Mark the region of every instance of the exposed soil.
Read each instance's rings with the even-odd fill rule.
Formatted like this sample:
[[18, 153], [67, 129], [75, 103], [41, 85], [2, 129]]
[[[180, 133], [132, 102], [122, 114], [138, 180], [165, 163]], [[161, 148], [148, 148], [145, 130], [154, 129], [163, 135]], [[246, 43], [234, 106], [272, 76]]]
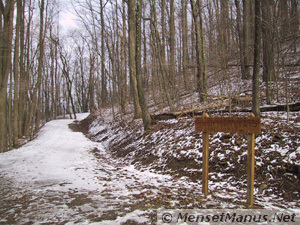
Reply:
[[[14, 182], [5, 178], [0, 175], [0, 224], [34, 224], [34, 220], [44, 224], [65, 224], [71, 221], [78, 224], [86, 224], [94, 222], [119, 221], [115, 224], [156, 224], [156, 209], [162, 208], [173, 209], [184, 209], [246, 208], [247, 176], [246, 172], [247, 152], [247, 141], [244, 135], [216, 133], [210, 135], [210, 152], [209, 195], [204, 197], [201, 189], [202, 163], [202, 135], [194, 131], [194, 121], [192, 117], [184, 117], [155, 121], [148, 132], [144, 132], [141, 120], [129, 121], [112, 121], [95, 113], [81, 121], [76, 121], [68, 126], [76, 132], [82, 132], [91, 140], [103, 143], [106, 151], [100, 151], [96, 148], [90, 149], [89, 153], [98, 164], [93, 169], [93, 173], [104, 189], [100, 191], [70, 189], [66, 191], [54, 191], [50, 188], [55, 185], [64, 186], [68, 183], [35, 183], [28, 187], [15, 186]], [[255, 208], [300, 208], [300, 160], [299, 147], [300, 139], [299, 112], [291, 113], [290, 124], [286, 124], [284, 113], [264, 113], [262, 120], [262, 134], [256, 137], [255, 196]], [[132, 219], [138, 217], [147, 218], [147, 222], [143, 222]], [[158, 177], [147, 177], [148, 172], [155, 172]], [[124, 184], [124, 189], [118, 191], [117, 184]], [[166, 174], [167, 179], [158, 176]], [[240, 113], [235, 116], [246, 116]], [[80, 171], [79, 167], [74, 169]]]
[[[154, 123], [149, 131], [142, 133], [142, 128], [141, 123], [133, 122], [124, 125], [124, 122], [114, 122], [108, 123], [98, 122], [106, 128], [96, 133], [86, 133], [88, 137], [96, 141], [103, 141], [113, 156], [123, 161], [129, 162], [139, 169], [150, 168], [166, 174], [170, 174], [177, 179], [187, 177], [194, 182], [200, 182], [202, 174], [202, 155], [201, 151], [202, 141], [201, 133], [194, 133], [194, 127], [193, 118], [189, 117], [183, 117], [183, 118], [163, 120], [162, 118]], [[256, 150], [255, 185], [257, 193], [260, 197], [271, 195], [276, 195], [277, 199], [282, 199], [280, 204], [288, 204], [288, 202], [294, 202], [299, 208], [300, 202], [295, 199], [300, 199], [300, 163], [299, 146], [300, 140], [299, 117], [299, 113], [294, 113], [289, 125], [284, 120], [280, 119], [284, 113], [266, 113], [263, 117], [263, 123], [262, 134], [257, 137], [256, 142]], [[235, 134], [227, 134], [218, 133], [210, 135], [210, 180], [217, 182], [228, 180], [239, 190], [246, 189], [246, 184], [247, 174], [246, 170], [247, 154], [247, 141], [245, 135]], [[82, 130], [87, 130], [87, 127], [93, 127], [93, 124], [88, 122], [99, 119], [98, 115], [93, 115], [76, 125]], [[275, 147], [279, 151], [273, 151]], [[284, 153], [280, 152], [283, 148]], [[287, 160], [290, 156], [291, 160]]]

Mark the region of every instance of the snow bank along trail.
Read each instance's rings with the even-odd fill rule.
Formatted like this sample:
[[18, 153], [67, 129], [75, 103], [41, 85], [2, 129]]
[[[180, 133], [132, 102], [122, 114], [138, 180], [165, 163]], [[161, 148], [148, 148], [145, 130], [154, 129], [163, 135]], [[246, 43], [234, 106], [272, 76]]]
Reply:
[[89, 154], [88, 150], [101, 146], [90, 141], [80, 133], [71, 131], [68, 127], [68, 124], [73, 120], [56, 120], [48, 123], [43, 127], [39, 133], [37, 138], [24, 146], [18, 149], [0, 155], [0, 170], [2, 175], [16, 181], [26, 187], [27, 186], [51, 185], [55, 189], [62, 189], [63, 186], [82, 188], [89, 189], [94, 189], [96, 184], [93, 180], [92, 168], [95, 163], [91, 154]]
[[[28, 143], [22, 147], [0, 155], [0, 224], [38, 224], [42, 223], [61, 224], [72, 223], [88, 224], [95, 222], [99, 224], [121, 224], [129, 220], [134, 220], [140, 223], [149, 222], [149, 212], [147, 208], [153, 207], [153, 199], [160, 186], [174, 187], [170, 176], [157, 174], [147, 171], [138, 171], [132, 166], [122, 165], [111, 158], [100, 143], [92, 142], [81, 133], [71, 131], [68, 126], [74, 120], [56, 120], [47, 123], [40, 131], [36, 139]], [[146, 206], [151, 200], [152, 204]], [[138, 205], [142, 202], [144, 206]], [[179, 189], [180, 184], [176, 184]]]

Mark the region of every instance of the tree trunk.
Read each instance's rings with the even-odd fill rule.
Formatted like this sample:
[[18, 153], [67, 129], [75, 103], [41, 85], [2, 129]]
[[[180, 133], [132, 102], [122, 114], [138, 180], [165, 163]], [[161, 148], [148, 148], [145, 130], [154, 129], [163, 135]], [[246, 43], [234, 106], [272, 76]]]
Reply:
[[6, 1], [5, 7], [2, 0], [0, 1], [1, 11], [0, 16], [3, 21], [0, 26], [0, 152], [6, 151], [8, 146], [7, 127], [7, 115], [6, 111], [7, 103], [7, 90], [8, 80], [11, 64], [12, 45], [13, 31], [14, 5], [15, 1]]
[[100, 0], [100, 8], [101, 26], [101, 100], [103, 105], [105, 105], [107, 101], [107, 91], [106, 84], [105, 67], [105, 52], [104, 45], [105, 47], [104, 32], [105, 27], [104, 18], [104, 11], [103, 0]]
[[26, 97], [25, 98], [26, 93], [27, 81], [26, 76], [24, 59], [25, 53], [25, 0], [22, 0], [22, 12], [20, 28], [20, 55], [19, 60], [20, 70], [19, 81], [20, 79], [19, 90], [19, 116], [18, 120], [19, 126], [18, 124], [19, 130], [19, 137], [23, 137], [25, 119], [24, 118], [24, 113]]
[[261, 0], [262, 14], [262, 30], [263, 52], [263, 79], [265, 82], [266, 88], [266, 92], [267, 104], [271, 104], [271, 101], [272, 97], [269, 82], [275, 79], [275, 68], [274, 47], [274, 39], [273, 35], [274, 31], [273, 32], [272, 15], [271, 0], [263, 0], [262, 2]]
[[94, 98], [94, 82], [95, 64], [95, 56], [93, 52], [93, 49], [91, 49], [90, 56], [90, 63], [89, 80], [89, 89], [88, 87], [89, 93], [89, 108], [91, 113], [93, 113], [96, 109]]
[[17, 12], [15, 37], [14, 56], [14, 65], [13, 69], [14, 79], [14, 94], [13, 113], [13, 147], [17, 147], [19, 134], [19, 67], [20, 37], [20, 31], [22, 12], [22, 0], [17, 0]]
[[36, 113], [35, 122], [35, 131], [39, 131], [38, 130], [40, 126], [41, 116], [41, 97], [42, 99], [41, 92], [41, 88], [42, 84], [43, 74], [44, 52], [44, 43], [45, 37], [44, 28], [44, 21], [45, 1], [41, 0], [40, 5], [40, 21], [39, 42], [39, 48], [38, 69], [38, 76], [36, 85], [35, 90], [33, 94], [33, 100], [32, 102], [33, 106], [31, 107], [30, 116], [32, 118], [34, 114], [35, 113]]
[[187, 0], [181, 0], [182, 12], [182, 45], [183, 51], [182, 49], [183, 67], [183, 72], [184, 84], [185, 90], [188, 90], [189, 88], [189, 81], [188, 70], [189, 62], [188, 43], [188, 33], [187, 14]]
[[159, 65], [161, 72], [161, 84], [169, 106], [171, 111], [174, 111], [174, 107], [172, 99], [169, 92], [169, 88], [167, 80], [167, 73], [165, 64], [165, 60], [163, 56], [164, 55], [163, 50], [161, 38], [157, 28], [156, 13], [155, 4], [155, 0], [153, 0], [151, 4], [151, 23], [153, 31], [154, 39], [156, 43], [154, 43], [155, 47], [155, 53], [157, 54], [158, 62], [159, 60]]
[[251, 10], [251, 0], [243, 0], [243, 16], [244, 14], [243, 23], [243, 59], [245, 67], [244, 73], [242, 75], [242, 79], [248, 79], [251, 77], [250, 72], [250, 50], [251, 28], [251, 18], [250, 14]]
[[169, 21], [170, 31], [170, 62], [169, 67], [170, 81], [172, 92], [173, 93], [172, 95], [173, 97], [179, 92], [175, 90], [177, 89], [175, 84], [176, 83], [175, 78], [176, 69], [175, 56], [175, 40], [176, 36], [175, 23], [175, 15], [174, 0], [170, 0], [170, 17]]
[[299, 9], [299, 0], [291, 0], [291, 33], [293, 41], [293, 48], [294, 54], [296, 54], [298, 50], [297, 49], [297, 40], [300, 33], [299, 28], [300, 23], [299, 18], [298, 7]]
[[44, 53], [45, 33], [45, 21], [44, 17], [45, 5], [45, 1], [43, 0], [41, 0], [40, 7], [40, 24], [39, 43], [39, 52], [38, 67], [38, 71], [37, 90], [37, 103], [36, 114], [35, 127], [35, 131], [38, 131], [40, 127], [41, 118], [42, 104], [42, 89], [41, 91], [43, 76], [44, 57]]
[[141, 6], [142, 2], [141, 0], [137, 0], [136, 21], [136, 70], [137, 86], [138, 90], [139, 102], [141, 107], [143, 123], [146, 131], [150, 126], [151, 124], [151, 118], [148, 109], [146, 101], [144, 94], [143, 85], [142, 73], [141, 66], [141, 24], [142, 10]]
[[220, 19], [221, 17], [219, 32], [219, 39], [220, 46], [218, 47], [220, 52], [221, 64], [222, 68], [225, 69], [229, 59], [229, 35], [229, 12], [228, 1], [223, 1], [225, 0], [221, 1], [221, 13], [220, 11], [221, 16]]
[[[60, 55], [62, 64], [63, 64], [62, 73], [65, 77], [66, 81], [67, 91], [66, 89], [67, 93], [66, 92], [65, 97], [67, 100], [67, 110], [70, 116], [71, 119], [72, 117], [72, 112], [73, 112], [74, 118], [74, 119], [78, 118], [76, 116], [76, 111], [74, 102], [72, 92], [72, 81], [69, 74], [69, 67], [67, 59], [63, 56], [62, 51]], [[71, 103], [72, 111], [69, 109], [69, 103]]]
[[245, 52], [244, 48], [243, 33], [241, 15], [240, 2], [239, 0], [235, 0], [235, 2], [237, 13], [237, 26], [239, 41], [239, 45], [240, 59], [240, 63], [242, 78], [246, 74], [245, 67], [245, 63], [244, 56]]
[[126, 100], [126, 62], [125, 53], [126, 55], [126, 21], [125, 4], [125, 0], [123, 0], [122, 3], [122, 15], [123, 31], [121, 39], [121, 68], [120, 87], [120, 100], [121, 110], [123, 114], [126, 114], [126, 108], [125, 104]]
[[134, 0], [129, 0], [127, 1], [128, 5], [128, 14], [129, 34], [129, 56], [130, 74], [133, 93], [135, 113], [134, 118], [141, 118], [142, 116], [142, 109], [141, 109], [139, 100], [138, 91], [137, 77], [136, 70], [136, 16], [135, 12], [136, 8], [136, 1]]
[[197, 0], [197, 5], [196, 5], [194, 0], [190, 0], [192, 10], [193, 18], [195, 25], [196, 46], [196, 51], [197, 71], [197, 90], [199, 94], [199, 98], [200, 102], [202, 102], [206, 99], [206, 95], [207, 89], [206, 91], [207, 86], [206, 83], [205, 58], [204, 37], [202, 24], [201, 5], [201, 0]]
[[261, 8], [260, 3], [261, 5], [261, 0], [255, 0], [255, 32], [254, 53], [254, 62], [253, 77], [252, 84], [253, 82], [252, 93], [252, 111], [256, 117], [260, 117], [260, 96], [259, 92], [260, 92], [259, 88], [259, 84], [260, 64], [261, 42]]

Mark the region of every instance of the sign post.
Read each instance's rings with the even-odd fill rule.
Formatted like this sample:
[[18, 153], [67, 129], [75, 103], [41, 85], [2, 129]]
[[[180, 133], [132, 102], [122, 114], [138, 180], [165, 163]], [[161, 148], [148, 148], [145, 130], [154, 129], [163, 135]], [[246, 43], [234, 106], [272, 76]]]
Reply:
[[255, 143], [255, 134], [261, 134], [261, 119], [255, 116], [251, 113], [248, 118], [231, 117], [227, 118], [216, 118], [210, 117], [205, 112], [202, 117], [195, 117], [195, 132], [203, 132], [203, 152], [202, 175], [202, 190], [205, 195], [209, 194], [208, 193], [208, 183], [209, 161], [209, 133], [216, 132], [236, 133], [240, 133], [247, 134], [248, 144], [247, 169], [247, 204], [249, 208], [253, 208], [254, 204], [254, 179], [255, 153], [254, 149]]
[[[209, 194], [208, 193], [208, 182], [209, 164], [209, 133], [207, 132], [203, 132], [203, 152], [202, 175], [202, 190], [205, 195]], [[209, 118], [209, 115], [205, 113], [203, 116], [205, 118]]]
[[255, 170], [254, 172], [255, 162], [255, 157], [254, 159], [255, 153], [254, 149], [255, 141], [255, 134], [248, 134], [248, 146], [247, 165], [247, 203], [250, 208], [252, 208], [254, 205], [254, 199], [253, 194], [254, 196], [254, 178]]

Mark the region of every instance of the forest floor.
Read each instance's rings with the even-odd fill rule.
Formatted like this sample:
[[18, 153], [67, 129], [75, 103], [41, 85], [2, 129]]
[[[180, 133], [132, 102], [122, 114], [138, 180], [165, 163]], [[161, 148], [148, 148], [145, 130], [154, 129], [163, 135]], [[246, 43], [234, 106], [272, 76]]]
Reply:
[[[220, 133], [210, 134], [210, 148], [209, 195], [205, 196], [202, 192], [202, 134], [195, 132], [193, 113], [184, 113], [170, 119], [169, 109], [150, 102], [150, 110], [156, 119], [148, 132], [144, 132], [141, 118], [132, 121], [132, 113], [122, 117], [115, 109], [110, 108], [102, 109], [91, 114], [80, 114], [77, 120], [65, 119], [50, 121], [41, 129], [36, 138], [18, 149], [0, 154], [0, 224], [91, 224], [98, 225], [121, 224], [157, 224], [157, 209], [246, 209], [247, 177], [246, 167], [247, 159], [247, 142], [245, 135]], [[284, 111], [263, 112], [261, 117], [262, 127], [262, 134], [255, 136], [255, 162], [254, 207], [258, 209], [286, 210], [293, 209], [300, 215], [300, 110], [288, 114]], [[248, 117], [249, 112], [242, 113], [240, 109], [251, 110], [249, 102], [239, 102], [238, 98], [250, 96], [249, 83], [237, 81], [237, 85], [232, 87], [236, 92], [232, 94], [235, 100], [232, 110], [232, 116]], [[220, 86], [210, 84], [210, 98], [205, 102], [211, 116], [229, 116], [227, 107], [218, 107], [223, 102], [225, 98], [213, 97], [219, 94]], [[186, 94], [181, 96], [176, 108], [181, 111], [204, 106], [197, 102], [197, 94]], [[300, 80], [298, 75], [288, 88], [291, 92], [289, 98], [292, 103], [300, 102]], [[281, 102], [285, 102], [285, 89], [281, 88], [277, 95]]]
[[[206, 196], [202, 195], [201, 168], [201, 151], [202, 141], [201, 134], [194, 132], [193, 118], [187, 117], [158, 121], [149, 132], [144, 133], [141, 119], [126, 123], [122, 121], [116, 122], [111, 119], [110, 110], [92, 114], [80, 122], [71, 120], [57, 120], [47, 123], [38, 134], [37, 138], [18, 149], [2, 154], [0, 158], [0, 224], [145, 224], [156, 224], [156, 209], [241, 209], [246, 208], [246, 150], [247, 142], [243, 136], [218, 133], [211, 135], [211, 149], [209, 183], [210, 194]], [[262, 115], [262, 134], [256, 137], [255, 197], [255, 208], [274, 209], [300, 209], [300, 112], [290, 113], [290, 123], [286, 124], [286, 113], [278, 112], [269, 112]], [[74, 131], [83, 131], [87, 137], [80, 132]], [[107, 121], [102, 121], [106, 117]]]

